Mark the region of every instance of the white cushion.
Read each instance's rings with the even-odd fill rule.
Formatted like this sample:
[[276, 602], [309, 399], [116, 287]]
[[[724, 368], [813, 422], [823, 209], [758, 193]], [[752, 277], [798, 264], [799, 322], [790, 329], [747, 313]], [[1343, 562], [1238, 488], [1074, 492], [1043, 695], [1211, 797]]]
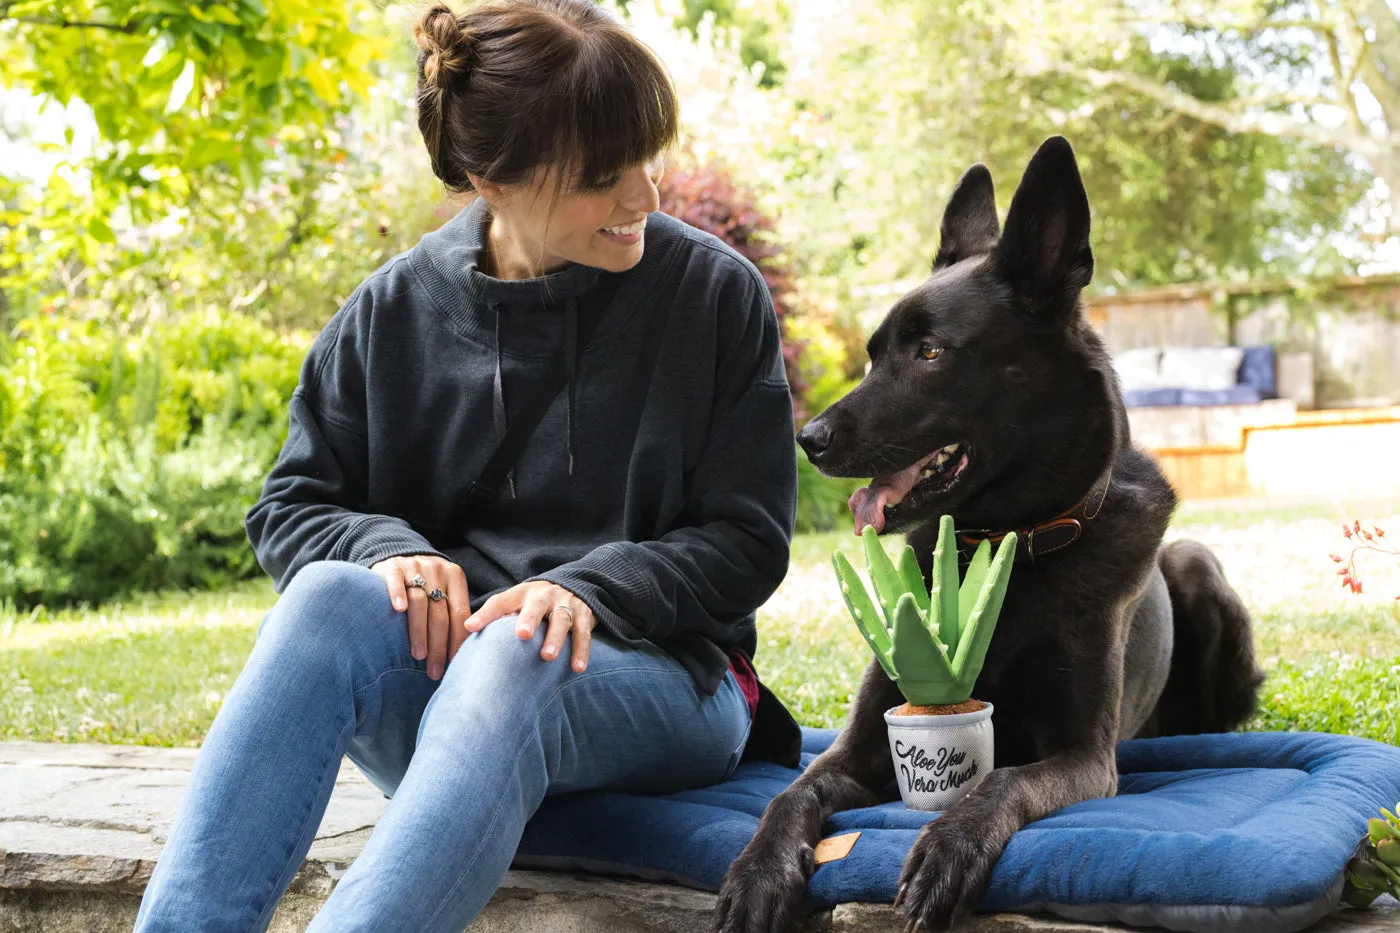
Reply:
[[1159, 376], [1162, 386], [1175, 388], [1205, 390], [1228, 390], [1237, 384], [1238, 371], [1243, 357], [1244, 349], [1237, 347], [1165, 347], [1162, 351], [1159, 367]]
[[1113, 364], [1123, 391], [1150, 389], [1161, 387], [1159, 365], [1162, 352], [1161, 347], [1147, 347], [1123, 351], [1113, 356]]

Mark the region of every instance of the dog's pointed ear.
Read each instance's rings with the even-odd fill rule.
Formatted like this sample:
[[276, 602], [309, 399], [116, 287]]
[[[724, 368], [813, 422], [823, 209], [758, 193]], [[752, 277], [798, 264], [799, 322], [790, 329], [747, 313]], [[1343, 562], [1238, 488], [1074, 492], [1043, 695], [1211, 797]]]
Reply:
[[1092, 279], [1093, 257], [1089, 241], [1090, 227], [1089, 203], [1071, 146], [1064, 137], [1058, 136], [1046, 140], [1031, 160], [1013, 198], [996, 255], [997, 266], [1005, 280], [1035, 308], [1057, 314], [1073, 310], [1079, 293]]
[[948, 203], [941, 223], [939, 247], [932, 266], [935, 271], [971, 256], [989, 252], [995, 247], [999, 232], [992, 177], [985, 164], [977, 163], [968, 169], [960, 179]]

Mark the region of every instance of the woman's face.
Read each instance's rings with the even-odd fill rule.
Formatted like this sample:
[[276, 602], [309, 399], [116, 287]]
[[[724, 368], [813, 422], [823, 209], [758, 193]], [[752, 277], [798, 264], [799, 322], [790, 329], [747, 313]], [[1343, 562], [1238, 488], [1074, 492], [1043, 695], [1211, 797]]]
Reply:
[[658, 186], [664, 170], [664, 156], [627, 168], [595, 189], [580, 189], [565, 185], [556, 198], [558, 172], [554, 169], [538, 172], [529, 184], [505, 186], [482, 182], [476, 186], [494, 210], [490, 239], [497, 278], [523, 278], [541, 275], [571, 262], [621, 273], [640, 261], [644, 246], [646, 216], [659, 208]]

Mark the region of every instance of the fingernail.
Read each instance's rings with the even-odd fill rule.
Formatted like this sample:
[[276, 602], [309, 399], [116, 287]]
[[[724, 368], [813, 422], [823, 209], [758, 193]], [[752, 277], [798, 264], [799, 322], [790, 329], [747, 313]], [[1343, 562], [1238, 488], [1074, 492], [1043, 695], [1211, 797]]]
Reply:
[[428, 672], [431, 679], [438, 679], [442, 676], [443, 668], [441, 664], [435, 662], [429, 666]]
[[575, 671], [582, 672], [586, 669], [586, 663], [579, 661], [574, 664]]
[[424, 659], [426, 656], [426, 650], [424, 646], [420, 644], [414, 644], [412, 647], [412, 655], [415, 659], [420, 660]]
[[552, 647], [547, 647], [543, 650], [543, 654], [546, 658], [551, 659], [555, 657], [556, 653], [555, 649]]
[[406, 608], [406, 601], [401, 598], [395, 598], [394, 603], [395, 610], [402, 611]]
[[530, 637], [530, 630], [526, 627], [522, 626], [517, 628], [517, 632], [518, 636], [522, 638], [526, 638]]

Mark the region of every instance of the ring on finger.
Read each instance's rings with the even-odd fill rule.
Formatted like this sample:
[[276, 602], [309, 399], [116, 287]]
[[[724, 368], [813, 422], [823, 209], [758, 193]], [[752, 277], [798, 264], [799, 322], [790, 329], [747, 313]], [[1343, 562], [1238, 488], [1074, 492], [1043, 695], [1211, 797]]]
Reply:
[[426, 589], [426, 582], [421, 574], [417, 574], [408, 580], [407, 580], [405, 585], [410, 588], [415, 588]]
[[574, 624], [575, 618], [573, 610], [568, 606], [564, 604], [556, 604], [550, 611], [548, 617], [552, 619], [553, 614], [556, 612], [562, 611], [568, 614], [570, 627]]
[[429, 599], [434, 602], [438, 602], [444, 599], [445, 595], [442, 590], [438, 588], [434, 588], [427, 594]]

